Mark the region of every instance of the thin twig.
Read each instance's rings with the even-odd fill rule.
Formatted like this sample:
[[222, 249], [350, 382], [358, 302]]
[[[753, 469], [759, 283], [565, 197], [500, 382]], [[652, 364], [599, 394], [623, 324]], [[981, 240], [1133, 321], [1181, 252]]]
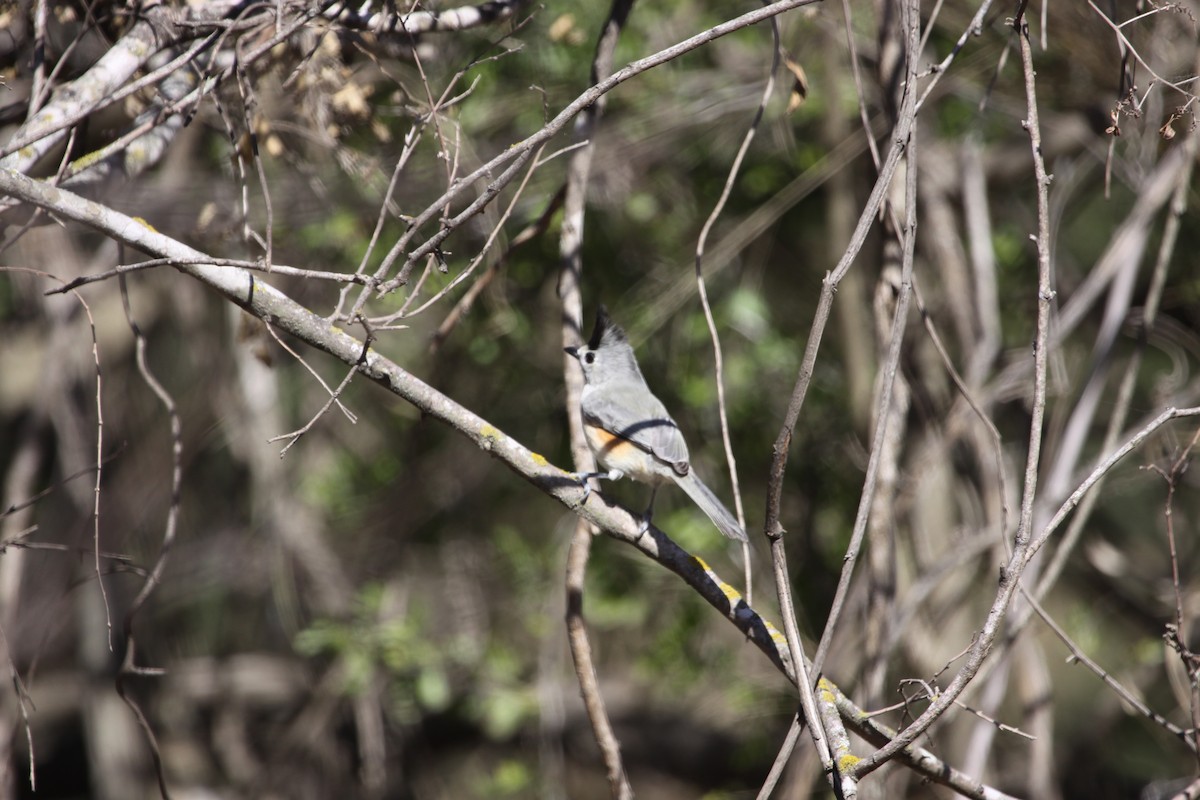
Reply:
[[134, 318], [129, 299], [125, 277], [120, 277], [120, 286], [122, 303], [126, 318], [135, 339], [135, 358], [139, 374], [167, 411], [170, 423], [172, 463], [170, 499], [162, 542], [157, 558], [125, 615], [124, 622], [125, 653], [115, 681], [116, 691], [135, 715], [150, 748], [162, 800], [169, 800], [165, 768], [155, 734], [143, 712], [139, 701], [128, 692], [128, 680], [135, 675], [151, 675], [162, 674], [160, 670], [147, 669], [136, 664], [137, 647], [133, 629], [135, 619], [151, 594], [161, 581], [168, 557], [175, 541], [182, 492], [182, 428], [175, 401], [150, 370], [146, 362], [146, 338]]
[[1191, 103], [1196, 99], [1196, 95], [1184, 88], [1184, 84], [1194, 83], [1197, 79], [1196, 75], [1181, 82], [1173, 82], [1161, 76], [1146, 62], [1121, 29], [1122, 25], [1117, 25], [1092, 0], [1088, 0], [1088, 5], [1116, 35], [1120, 44], [1124, 46], [1151, 76], [1158, 82], [1170, 87], [1186, 97]]
[[467, 290], [443, 320], [431, 338], [430, 345], [430, 354], [435, 354], [463, 318], [469, 313], [477, 299], [507, 264], [518, 248], [541, 235], [547, 230], [553, 217], [562, 206], [566, 187], [561, 187], [550, 200], [539, 217], [528, 225], [513, 238], [506, 249], [489, 266]]
[[236, 170], [235, 182], [240, 189], [239, 200], [243, 240], [247, 242], [255, 240], [265, 249], [265, 245], [252, 228], [250, 220], [250, 203], [246, 161], [250, 138], [250, 131], [246, 131], [240, 136], [225, 103], [217, 96], [214, 103], [225, 129]]
[[[271, 443], [285, 439], [291, 440], [280, 453], [281, 458], [301, 436], [308, 432], [330, 407], [334, 402], [352, 424], [357, 424], [357, 416], [342, 404], [340, 396], [356, 372], [355, 368], [350, 370], [336, 390], [332, 389], [314, 368], [292, 348], [286, 344], [270, 324], [266, 324], [266, 329], [275, 341], [299, 362], [315, 378], [329, 396], [327, 401], [305, 426], [298, 430], [270, 438], [267, 442]], [[360, 358], [364, 358], [374, 338], [369, 330], [364, 342], [363, 353]]]
[[1196, 745], [1200, 739], [1200, 695], [1197, 690], [1197, 681], [1200, 670], [1200, 658], [1186, 645], [1186, 633], [1189, 629], [1185, 615], [1184, 593], [1181, 586], [1178, 551], [1176, 541], [1174, 502], [1179, 480], [1190, 464], [1192, 454], [1200, 440], [1200, 428], [1197, 429], [1190, 440], [1166, 471], [1155, 467], [1167, 483], [1168, 490], [1164, 503], [1164, 516], [1175, 601], [1175, 621], [1166, 626], [1167, 632], [1164, 637], [1169, 646], [1175, 651], [1188, 678], [1190, 707], [1193, 728], [1190, 744], [1200, 760], [1200, 748]]
[[904, 151], [913, 119], [903, 117], [898, 121], [891, 148], [883, 161], [874, 185], [861, 213], [858, 222], [845, 251], [835, 268], [824, 277], [817, 308], [807, 341], [805, 352], [791, 396], [783, 425], [773, 448], [765, 527], [768, 537], [775, 528], [780, 536], [783, 532], [779, 519], [783, 475], [792, 438], [812, 377], [822, 338], [838, 286], [865, 243]]
[[1155, 712], [1142, 702], [1136, 694], [1125, 687], [1085, 653], [1043, 608], [1028, 590], [1022, 584], [1021, 589], [1023, 597], [1038, 616], [1064, 644], [1071, 653], [1071, 661], [1081, 663], [1098, 677], [1126, 703], [1140, 714], [1162, 727], [1195, 752], [1196, 746], [1189, 733]]
[[258, 104], [252, 88], [245, 79], [244, 69], [240, 64], [235, 71], [235, 81], [240, 93], [246, 135], [250, 152], [249, 157], [254, 164], [261, 191], [265, 216], [265, 246], [264, 261], [268, 272], [272, 271], [273, 257], [274, 213], [269, 184], [266, 176], [258, 141], [256, 113]]
[[[775, 78], [781, 59], [780, 34], [777, 18], [771, 18], [770, 23], [772, 38], [772, 61], [758, 107], [729, 169], [720, 196], [703, 225], [697, 241], [695, 253], [695, 271], [697, 290], [712, 342], [714, 357], [714, 368], [718, 402], [718, 412], [738, 523], [744, 531], [747, 526], [729, 428], [724, 378], [723, 359], [719, 335], [708, 297], [703, 268], [703, 256], [708, 236], [727, 202], [746, 154], [755, 136], [774, 88]], [[745, 588], [748, 603], [752, 602], [753, 595], [751, 551], [748, 540], [741, 543], [745, 577]]]
[[100, 512], [104, 457], [103, 452], [103, 424], [102, 375], [97, 332], [94, 319], [90, 309], [78, 292], [73, 292], [83, 307], [88, 318], [92, 339], [92, 351], [96, 374], [96, 391], [95, 400], [97, 417], [96, 422], [96, 451], [93, 516], [94, 567], [105, 613], [107, 639], [110, 653], [113, 649], [112, 634], [112, 620], [107, 591], [101, 576], [100, 553]]
[[[982, 24], [993, 0], [983, 0], [976, 12], [946, 57], [939, 63], [930, 67], [928, 72], [934, 76], [927, 84], [916, 105], [918, 113], [935, 87], [971, 36], [979, 36], [982, 31]], [[932, 24], [928, 27], [932, 30]]]
[[17, 702], [18, 712], [26, 738], [29, 761], [29, 780], [31, 792], [36, 792], [36, 775], [37, 765], [34, 741], [29, 713], [29, 707], [34, 705], [28, 690], [12, 657], [12, 651], [4, 627], [0, 624], [0, 642], [3, 646], [10, 676]]
[[896, 299], [887, 359], [882, 371], [883, 384], [877, 402], [877, 425], [852, 534], [844, 556], [842, 570], [820, 642], [813, 661], [815, 669], [820, 672], [831, 647], [850, 587], [855, 565], [865, 537], [882, 455], [885, 446], [894, 385], [899, 367], [911, 293], [917, 222], [917, 162], [913, 151], [916, 141], [915, 104], [916, 47], [920, 34], [919, 9], [913, 9], [906, 1], [903, 7], [907, 34], [904, 91], [897, 124], [899, 130], [909, 119], [907, 135], [904, 145], [907, 164], [905, 188], [905, 217], [903, 231], [903, 253], [899, 289]]
[[[89, 465], [65, 477], [34, 495], [22, 501], [12, 503], [6, 508], [0, 510], [0, 518], [7, 516], [30, 506], [47, 496], [76, 478], [93, 472], [96, 467]], [[114, 457], [111, 453], [104, 463], [112, 460]], [[0, 270], [10, 270], [14, 267], [0, 267]]]
[[380, 324], [390, 324], [397, 319], [413, 317], [419, 315], [438, 302], [473, 274], [498, 239], [506, 223], [514, 211], [534, 173], [551, 159], [540, 159], [542, 147], [534, 155], [533, 162], [523, 178], [514, 191], [509, 203], [491, 227], [491, 231], [477, 253], [461, 271], [441, 289], [418, 307], [410, 310], [409, 305], [417, 298], [417, 292], [412, 293], [399, 311], [378, 320]]
[[[420, 141], [420, 134], [427, 120], [423, 117], [409, 129], [405, 136], [403, 148], [394, 165], [388, 185], [380, 202], [379, 208], [372, 234], [355, 273], [356, 276], [367, 277], [365, 271], [381, 236], [385, 225], [390, 216], [390, 208], [400, 176]], [[343, 318], [343, 308], [353, 286], [346, 285], [340, 292], [337, 305], [327, 318], [331, 321]], [[370, 287], [374, 288], [377, 281], [372, 277]]]
[[[1016, 800], [1011, 796], [972, 777], [943, 762], [927, 750], [911, 745], [900, 751], [899, 757], [920, 774], [928, 776], [930, 781], [943, 785], [966, 797], [988, 800]], [[839, 710], [848, 726], [867, 742], [879, 746], [895, 740], [899, 733], [860, 710], [853, 712], [857, 707], [836, 687], [832, 687], [831, 692]], [[937, 770], [936, 776], [930, 773], [932, 768]]]
[[1109, 453], [1078, 486], [1063, 503], [1036, 538], [1030, 542], [1026, 559], [1032, 558], [1083, 499], [1123, 458], [1139, 447], [1156, 431], [1168, 422], [1176, 419], [1200, 416], [1200, 407], [1180, 408], [1171, 407], [1164, 410], [1147, 423], [1118, 449]]
[[[357, 273], [364, 273], [381, 236], [384, 224], [391, 212], [391, 203], [400, 175], [420, 140], [420, 134], [439, 111], [450, 107], [471, 94], [480, 80], [478, 75], [466, 90], [455, 96], [450, 95], [468, 71], [477, 65], [496, 60], [518, 51], [519, 47], [506, 49], [501, 53], [477, 57], [461, 68], [451, 77], [438, 100], [425, 114], [421, 115], [406, 134], [402, 151], [393, 170], [390, 181], [381, 203], [375, 226], [370, 240], [357, 269]], [[329, 316], [329, 320], [350, 318], [342, 311], [351, 287], [345, 287], [340, 294], [336, 309]], [[361, 294], [354, 308], [361, 309], [367, 298], [368, 294]], [[518, 30], [526, 25], [527, 19], [514, 27]], [[491, 42], [488, 49], [497, 46], [499, 42]], [[380, 70], [387, 74], [387, 70], [380, 65]], [[373, 54], [367, 52], [368, 56], [375, 60]]]
[[[709, 28], [670, 47], [631, 63], [595, 84], [566, 106], [549, 122], [529, 137], [507, 148], [471, 173], [459, 179], [438, 199], [412, 220], [409, 228], [388, 252], [375, 275], [381, 279], [388, 274], [403, 253], [405, 258], [396, 276], [384, 284], [381, 291], [387, 292], [407, 283], [414, 264], [435, 250], [456, 227], [479, 212], [513, 179], [538, 146], [558, 133], [581, 112], [620, 84], [648, 70], [666, 63], [728, 34], [815, 1], [811, 0], [778, 0], [770, 4]], [[423, 243], [405, 254], [409, 245], [424, 225], [437, 216], [462, 193], [481, 179], [490, 180], [483, 192], [463, 210]], [[497, 175], [497, 171], [505, 164], [510, 165]]]
[[[989, 723], [997, 730], [1013, 734], [1031, 741], [1036, 741], [1036, 737], [1017, 728], [1001, 722], [980, 710], [955, 700], [954, 705]], [[917, 700], [931, 700], [937, 697], [939, 693], [934, 683], [920, 679], [905, 678], [900, 681], [902, 686], [910, 684], [920, 686], [922, 690], [920, 696], [904, 694], [904, 700], [900, 705], [907, 708], [908, 704]]]
[[879, 149], [873, 132], [867, 105], [867, 96], [862, 77], [857, 48], [854, 38], [854, 33], [850, 0], [842, 0], [843, 26], [845, 30], [852, 74], [856, 90], [856, 96], [860, 118], [865, 138], [873, 163], [878, 172], [881, 164]]
[[770, 800], [775, 791], [799, 739], [804, 725], [802, 714], [795, 714], [792, 718], [789, 728], [766, 777], [756, 796], [756, 800]]
[[44, 292], [48, 296], [70, 291], [81, 286], [99, 282], [130, 273], [165, 266], [197, 265], [202, 264], [209, 266], [236, 268], [259, 272], [268, 272], [278, 275], [342, 283], [372, 285], [374, 279], [365, 275], [305, 269], [281, 265], [268, 265], [260, 260], [245, 260], [207, 257], [196, 259], [156, 258], [127, 265], [121, 265], [102, 273], [77, 277], [60, 287]]

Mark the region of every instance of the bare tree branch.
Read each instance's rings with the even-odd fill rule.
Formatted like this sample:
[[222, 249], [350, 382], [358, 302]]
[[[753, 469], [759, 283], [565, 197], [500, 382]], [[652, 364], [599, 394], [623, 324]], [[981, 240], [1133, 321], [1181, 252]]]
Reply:
[[[210, 287], [241, 308], [358, 370], [360, 374], [400, 397], [433, 418], [447, 424], [543, 492], [561, 502], [585, 520], [600, 527], [679, 576], [696, 593], [734, 624], [791, 682], [798, 680], [781, 633], [746, 604], [739, 594], [702, 561], [683, 550], [657, 528], [643, 529], [643, 516], [615, 504], [596, 490], [582, 503], [584, 493], [574, 475], [553, 465], [480, 417], [371, 349], [362, 360], [363, 342], [341, 329], [335, 327], [249, 272], [233, 268], [215, 268], [196, 263], [204, 258], [203, 254], [149, 228], [145, 224], [103, 206], [9, 170], [0, 170], [0, 190], [40, 207], [53, 208], [57, 215], [95, 228], [129, 246], [154, 255], [179, 260], [178, 269]], [[922, 749], [902, 748], [901, 759], [925, 776], [945, 783], [953, 772], [939, 759]], [[861, 724], [866, 715], [838, 697], [843, 717], [855, 732], [872, 729]], [[967, 789], [969, 781], [960, 790], [973, 797], [985, 797], [984, 789]]]

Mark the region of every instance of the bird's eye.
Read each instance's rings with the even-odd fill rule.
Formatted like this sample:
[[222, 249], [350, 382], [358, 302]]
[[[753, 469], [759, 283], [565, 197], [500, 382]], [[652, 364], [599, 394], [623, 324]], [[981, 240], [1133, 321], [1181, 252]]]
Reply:
[[595, 352], [586, 352], [584, 358], [585, 362], [588, 364], [592, 364], [595, 359]]

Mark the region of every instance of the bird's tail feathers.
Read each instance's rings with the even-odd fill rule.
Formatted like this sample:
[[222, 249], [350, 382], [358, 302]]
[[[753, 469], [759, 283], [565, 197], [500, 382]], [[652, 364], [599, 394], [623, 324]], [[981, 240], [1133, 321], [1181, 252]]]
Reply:
[[732, 539], [744, 542], [748, 540], [746, 534], [732, 514], [715, 494], [697, 477], [693, 469], [683, 476], [673, 475], [675, 481], [704, 512], [724, 535]]

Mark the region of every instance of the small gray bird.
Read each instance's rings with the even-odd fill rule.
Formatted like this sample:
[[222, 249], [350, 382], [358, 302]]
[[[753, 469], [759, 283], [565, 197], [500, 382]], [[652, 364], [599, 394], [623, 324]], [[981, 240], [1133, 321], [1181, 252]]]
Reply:
[[625, 476], [650, 485], [652, 492], [644, 523], [648, 528], [658, 487], [672, 481], [683, 489], [725, 536], [747, 542], [747, 536], [731, 513], [691, 469], [687, 447], [679, 428], [662, 403], [649, 389], [638, 366], [634, 352], [623, 330], [612, 322], [602, 305], [598, 311], [594, 330], [586, 346], [564, 348], [566, 352], [580, 362], [585, 381], [580, 403], [586, 440], [604, 472], [579, 474], [586, 489], [591, 478], [615, 480]]

